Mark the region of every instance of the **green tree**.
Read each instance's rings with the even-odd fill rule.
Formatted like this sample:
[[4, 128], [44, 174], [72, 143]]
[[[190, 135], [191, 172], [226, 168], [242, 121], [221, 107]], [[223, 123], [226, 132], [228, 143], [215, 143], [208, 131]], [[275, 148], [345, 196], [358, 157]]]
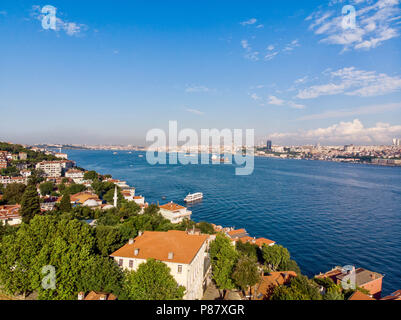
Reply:
[[250, 287], [250, 294], [252, 294], [251, 287], [258, 283], [260, 280], [260, 274], [258, 270], [257, 260], [247, 255], [242, 255], [239, 259], [235, 267], [232, 277], [234, 280], [236, 285], [241, 288], [244, 293]]
[[98, 180], [98, 173], [95, 171], [88, 171], [84, 173], [84, 179], [87, 180], [91, 180], [93, 181]]
[[72, 184], [66, 189], [68, 190], [64, 192], [67, 192], [72, 195], [78, 193], [85, 191], [86, 189], [85, 185], [81, 184]]
[[181, 300], [185, 293], [185, 287], [179, 286], [173, 276], [171, 275], [169, 267], [165, 263], [152, 259], [148, 259], [146, 263], [141, 263], [136, 271], [127, 272], [125, 290], [127, 299], [134, 300]]
[[98, 250], [103, 256], [107, 256], [119, 248], [123, 245], [123, 243], [120, 231], [118, 227], [106, 226], [102, 225], [98, 225], [95, 230], [96, 236], [96, 246]]
[[[115, 189], [113, 188], [109, 190], [104, 194], [103, 199], [103, 200], [107, 201], [109, 204], [113, 204], [114, 202], [114, 197]], [[118, 206], [120, 206], [123, 199], [124, 199], [122, 193], [121, 195], [120, 189], [121, 188], [117, 187], [117, 194], [118, 202], [117, 200]]]
[[300, 268], [295, 260], [290, 259], [281, 262], [278, 269], [280, 271], [293, 271], [298, 275], [302, 274]]
[[268, 246], [264, 245], [262, 248], [262, 255], [265, 262], [273, 271], [276, 271], [280, 264], [286, 263], [289, 259], [290, 261], [290, 256], [289, 251], [285, 248], [283, 246], [279, 245]]
[[210, 244], [210, 256], [212, 268], [212, 276], [219, 290], [221, 299], [225, 296], [226, 290], [234, 289], [234, 282], [231, 276], [237, 259], [237, 253], [235, 249], [230, 240], [223, 233], [218, 233], [214, 241]]
[[22, 197], [21, 204], [21, 209], [20, 213], [22, 217], [22, 221], [26, 223], [30, 223], [28, 222], [37, 214], [41, 213], [40, 204], [40, 200], [35, 186], [33, 185], [29, 185], [26, 189]]
[[26, 187], [24, 184], [16, 183], [10, 183], [12, 184], [7, 184], [6, 188], [4, 190], [4, 195], [3, 193], [4, 201], [8, 204], [14, 204], [21, 203], [22, 197], [25, 191]]
[[197, 222], [196, 227], [200, 229], [203, 234], [214, 234], [216, 233], [212, 225], [213, 224], [211, 224], [207, 222], [202, 221], [198, 223]]
[[326, 292], [326, 293], [323, 298], [325, 300], [344, 300], [344, 295], [338, 290], [334, 288], [329, 288]]
[[43, 196], [48, 195], [50, 195], [53, 190], [54, 190], [55, 186], [53, 182], [49, 181], [47, 182], [41, 183], [39, 187], [41, 195]]
[[78, 286], [78, 290], [85, 292], [91, 291], [112, 293], [118, 297], [122, 294], [122, 289], [124, 285], [124, 274], [121, 268], [111, 259], [107, 257], [101, 257], [96, 255], [91, 258], [83, 269], [82, 277]]
[[237, 241], [236, 244], [236, 250], [240, 253], [244, 255], [246, 255], [255, 259], [255, 261], [258, 257], [258, 254], [259, 248], [257, 245], [247, 242], [248, 243], [244, 243], [241, 241]]
[[160, 211], [160, 209], [158, 205], [154, 204], [150, 204], [146, 209], [145, 207], [144, 213], [146, 214], [153, 215], [157, 215]]
[[68, 192], [65, 192], [60, 202], [60, 206], [59, 208], [61, 212], [70, 212], [72, 208], [71, 204], [71, 200], [70, 195]]

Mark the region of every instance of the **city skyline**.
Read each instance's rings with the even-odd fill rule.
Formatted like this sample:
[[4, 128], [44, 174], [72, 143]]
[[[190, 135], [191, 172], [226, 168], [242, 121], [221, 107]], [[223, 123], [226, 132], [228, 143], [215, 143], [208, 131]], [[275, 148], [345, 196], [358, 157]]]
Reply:
[[[321, 143], [327, 145], [362, 144], [371, 145], [392, 144], [392, 139], [401, 137], [401, 53], [400, 31], [401, 13], [399, 0], [360, 1], [338, 1], [280, 2], [256, 2], [251, 6], [243, 2], [162, 3], [155, 8], [152, 4], [115, 2], [112, 6], [101, 3], [94, 5], [53, 1], [48, 3], [3, 1], [0, 10], [0, 33], [6, 45], [1, 54], [3, 75], [0, 79], [0, 110], [7, 115], [0, 129], [0, 140], [24, 143], [124, 144], [143, 145], [147, 131], [155, 127], [167, 130], [168, 120], [177, 120], [180, 128], [231, 128], [255, 128], [256, 142], [269, 139], [278, 144], [292, 145]], [[43, 30], [41, 7], [51, 5], [57, 8], [57, 30]], [[356, 28], [348, 30], [341, 29], [342, 8], [349, 3], [356, 8]]]

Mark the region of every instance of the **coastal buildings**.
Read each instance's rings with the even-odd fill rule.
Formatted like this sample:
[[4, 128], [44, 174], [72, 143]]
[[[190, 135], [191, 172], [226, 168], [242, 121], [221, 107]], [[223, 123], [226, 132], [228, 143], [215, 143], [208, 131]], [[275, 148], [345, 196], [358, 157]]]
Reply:
[[81, 192], [70, 196], [71, 203], [75, 206], [80, 205], [94, 208], [102, 205], [102, 202], [97, 195], [91, 192], [85, 191], [86, 192]]
[[3, 184], [1, 185], [6, 186], [8, 184], [16, 183], [27, 184], [27, 178], [23, 177], [14, 177], [4, 176], [0, 176], [0, 184]]
[[72, 168], [74, 166], [74, 162], [67, 160], [61, 160], [59, 161], [46, 161], [40, 162], [36, 165], [36, 169], [38, 170], [42, 170], [47, 176], [52, 177], [61, 177], [65, 170]]
[[4, 206], [0, 206], [0, 221], [2, 221], [4, 226], [5, 224], [12, 225], [16, 225], [21, 223], [22, 219], [19, 213], [19, 211], [21, 207], [20, 205], [2, 205]]
[[209, 235], [190, 234], [184, 231], [171, 230], [166, 232], [162, 232], [146, 231], [134, 239], [130, 239], [128, 243], [110, 255], [122, 268], [130, 270], [136, 270], [140, 264], [151, 258], [161, 261], [169, 267], [172, 275], [178, 283], [186, 288], [184, 299], [190, 300], [201, 299], [203, 295], [204, 290], [210, 270], [210, 265], [207, 252]]
[[160, 214], [165, 218], [169, 220], [173, 223], [180, 223], [185, 219], [190, 219], [191, 217], [192, 212], [187, 209], [187, 208], [180, 205], [176, 204], [171, 201], [171, 202], [160, 206]]
[[72, 168], [73, 169], [69, 169], [66, 173], [65, 171], [65, 177], [73, 179], [74, 182], [79, 184], [83, 182], [84, 174], [84, 172], [80, 170]]
[[336, 267], [329, 271], [324, 274], [320, 274], [315, 277], [320, 278], [331, 278], [335, 284], [341, 285], [344, 279], [348, 279], [350, 272], [353, 272], [355, 276], [355, 286], [365, 289], [369, 291], [371, 297], [378, 299], [380, 298], [382, 289], [382, 283], [383, 275], [376, 272], [370, 271], [366, 269], [362, 268], [355, 269], [355, 266], [351, 271], [347, 269], [347, 270], [341, 267]]
[[276, 272], [271, 272], [265, 275], [262, 275], [261, 279], [259, 283], [255, 289], [254, 300], [268, 300], [273, 293], [274, 289], [279, 286], [287, 284], [291, 282], [291, 279], [297, 276], [296, 272], [292, 271], [280, 271]]
[[7, 168], [8, 164], [7, 160], [5, 159], [0, 159], [0, 169], [2, 169]]

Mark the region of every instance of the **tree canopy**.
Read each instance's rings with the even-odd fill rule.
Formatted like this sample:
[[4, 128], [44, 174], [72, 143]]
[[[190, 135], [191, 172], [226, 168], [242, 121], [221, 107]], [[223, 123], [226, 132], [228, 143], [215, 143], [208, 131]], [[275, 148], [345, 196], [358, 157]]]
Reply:
[[128, 271], [125, 289], [126, 298], [132, 300], [181, 300], [185, 293], [185, 287], [179, 285], [171, 274], [169, 268], [165, 263], [152, 259], [148, 259], [146, 263], [141, 263], [136, 271]]

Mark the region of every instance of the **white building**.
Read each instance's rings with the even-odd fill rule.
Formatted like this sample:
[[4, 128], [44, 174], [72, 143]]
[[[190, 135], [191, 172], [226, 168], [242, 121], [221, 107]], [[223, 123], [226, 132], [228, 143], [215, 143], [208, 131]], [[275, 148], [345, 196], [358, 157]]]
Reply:
[[78, 184], [81, 184], [84, 180], [84, 172], [80, 170], [76, 169], [70, 169], [65, 173], [65, 177], [73, 179], [74, 182]]
[[30, 170], [24, 169], [25, 170], [21, 170], [20, 173], [23, 177], [27, 178], [31, 176], [32, 172]]
[[187, 208], [174, 203], [171, 200], [171, 202], [160, 206], [160, 212], [162, 216], [169, 220], [173, 223], [180, 223], [185, 219], [190, 219], [191, 217], [192, 212], [187, 209]]
[[134, 239], [130, 239], [128, 243], [110, 255], [122, 268], [130, 270], [136, 270], [140, 264], [145, 262], [150, 258], [164, 262], [170, 269], [171, 274], [179, 284], [186, 288], [184, 299], [189, 300], [201, 299], [208, 280], [208, 276], [210, 272], [210, 265], [207, 252], [209, 235], [193, 235], [183, 231], [172, 230], [165, 232], [158, 232], [146, 231], [141, 235]]
[[20, 205], [3, 205], [5, 206], [0, 206], [0, 219], [3, 223], [3, 225], [7, 224], [10, 225], [16, 225], [21, 223], [22, 219], [19, 213], [20, 207]]
[[61, 160], [59, 161], [44, 161], [37, 164], [36, 167], [37, 170], [43, 170], [47, 176], [54, 177], [60, 177], [64, 171], [74, 166], [74, 162], [67, 160]]
[[128, 188], [130, 189], [125, 189], [121, 191], [121, 193], [125, 200], [130, 201], [134, 201], [135, 193], [135, 188]]
[[68, 155], [64, 153], [57, 153], [53, 154], [58, 158], [67, 160], [68, 159]]
[[0, 184], [4, 185], [5, 187], [8, 184], [16, 183], [27, 184], [27, 178], [23, 177], [16, 177], [0, 176]]

